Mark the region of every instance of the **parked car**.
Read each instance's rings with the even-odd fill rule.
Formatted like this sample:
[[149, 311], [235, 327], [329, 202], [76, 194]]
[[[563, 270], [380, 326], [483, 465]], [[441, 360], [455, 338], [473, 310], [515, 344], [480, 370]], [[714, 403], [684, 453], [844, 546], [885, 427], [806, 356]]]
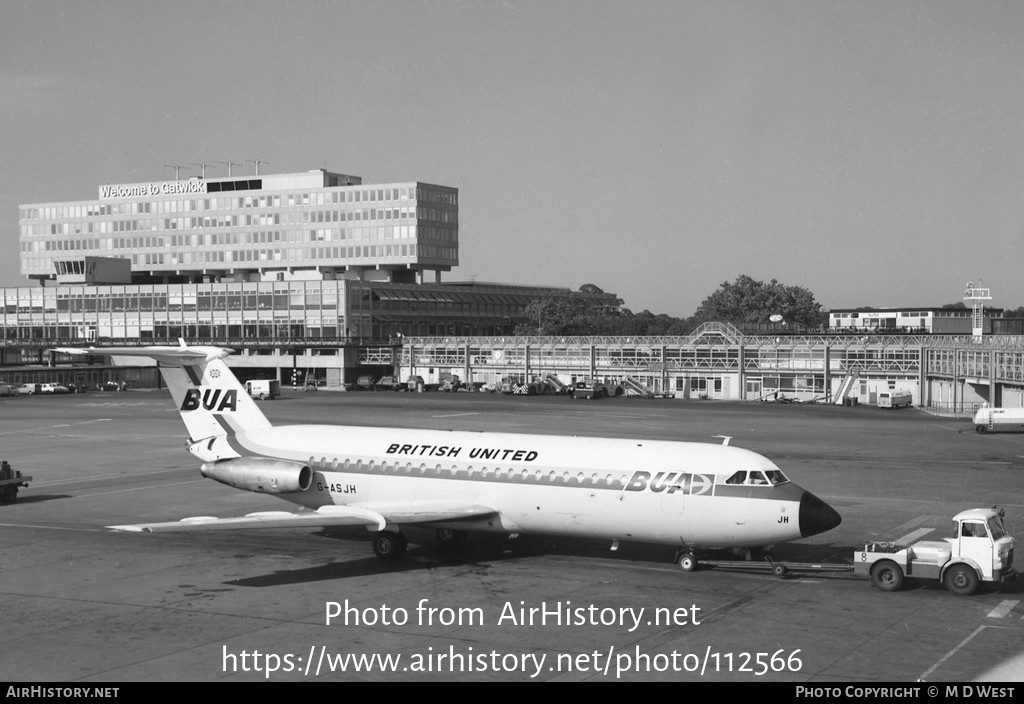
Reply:
[[51, 383], [40, 383], [39, 393], [48, 394], [62, 394], [71, 393], [67, 386]]
[[376, 383], [375, 387], [377, 390], [394, 391], [398, 391], [403, 387], [397, 377], [389, 375], [386, 376], [382, 376]]
[[13, 396], [18, 394], [18, 390], [15, 386], [5, 383], [0, 383], [0, 396]]
[[23, 383], [18, 388], [18, 393], [22, 395], [30, 395], [35, 394], [39, 392], [40, 384], [34, 383]]
[[353, 390], [362, 391], [374, 389], [375, 383], [373, 377], [364, 375], [359, 377], [353, 386]]
[[69, 383], [67, 386], [69, 393], [86, 393], [89, 389], [87, 385], [80, 383]]
[[123, 381], [119, 382], [111, 381], [107, 381], [107, 382], [97, 385], [97, 390], [113, 392], [118, 391], [124, 391], [128, 387], [127, 383]]
[[405, 388], [409, 391], [416, 391], [425, 390], [426, 386], [423, 377], [419, 375], [412, 375], [406, 380]]

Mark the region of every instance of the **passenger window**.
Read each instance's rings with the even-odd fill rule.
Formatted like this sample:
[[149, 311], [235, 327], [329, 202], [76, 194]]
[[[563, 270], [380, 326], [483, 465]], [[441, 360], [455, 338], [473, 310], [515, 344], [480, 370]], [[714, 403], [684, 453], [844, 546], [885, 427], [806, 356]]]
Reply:
[[746, 471], [737, 471], [725, 481], [725, 484], [732, 484], [736, 485], [740, 484], [744, 484], [746, 477]]

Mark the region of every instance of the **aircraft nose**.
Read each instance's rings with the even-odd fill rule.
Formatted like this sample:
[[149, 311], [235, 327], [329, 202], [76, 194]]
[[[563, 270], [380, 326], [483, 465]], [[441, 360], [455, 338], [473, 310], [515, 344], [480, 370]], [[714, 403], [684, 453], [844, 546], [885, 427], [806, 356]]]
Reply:
[[799, 524], [802, 537], [808, 537], [828, 531], [841, 524], [841, 516], [830, 506], [812, 493], [805, 491], [801, 497], [799, 511]]

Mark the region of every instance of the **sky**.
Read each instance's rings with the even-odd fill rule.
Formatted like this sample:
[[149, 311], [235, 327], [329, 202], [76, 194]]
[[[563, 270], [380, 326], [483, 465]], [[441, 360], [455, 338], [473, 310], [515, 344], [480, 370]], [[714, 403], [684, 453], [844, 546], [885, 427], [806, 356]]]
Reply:
[[234, 161], [233, 173], [285, 173], [321, 168], [362, 177], [364, 183], [422, 181], [460, 189], [460, 263], [444, 280], [603, 288], [633, 310], [687, 317], [719, 286], [742, 275], [809, 289], [824, 308], [927, 307], [962, 301], [967, 281], [991, 289], [993, 306], [1024, 307], [1024, 41], [1024, 2], [979, 0], [830, 1], [371, 0], [0, 1], [0, 286], [32, 285], [18, 273], [18, 204], [96, 199], [99, 185], [173, 180], [177, 164], [183, 176], [227, 176], [223, 162]]

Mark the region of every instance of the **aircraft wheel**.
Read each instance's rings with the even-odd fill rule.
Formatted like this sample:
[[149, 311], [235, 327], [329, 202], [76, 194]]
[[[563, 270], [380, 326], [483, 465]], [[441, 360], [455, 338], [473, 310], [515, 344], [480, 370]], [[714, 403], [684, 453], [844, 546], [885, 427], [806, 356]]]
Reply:
[[979, 581], [977, 573], [973, 568], [965, 564], [957, 564], [949, 568], [945, 575], [943, 580], [946, 587], [949, 591], [957, 595], [968, 596], [974, 593], [978, 587]]
[[987, 426], [983, 425], [977, 425], [975, 429], [977, 433], [983, 434], [987, 432]]
[[870, 574], [872, 582], [875, 586], [884, 591], [894, 591], [899, 589], [902, 585], [904, 577], [902, 570], [893, 562], [889, 560], [884, 560], [876, 563], [871, 569]]
[[403, 534], [392, 531], [381, 531], [375, 537], [373, 541], [373, 549], [376, 556], [382, 559], [396, 559], [404, 553], [407, 546], [407, 539]]
[[696, 570], [698, 566], [698, 562], [696, 556], [691, 553], [683, 553], [678, 559], [678, 564], [681, 570], [685, 572], [692, 572]]
[[465, 531], [446, 529], [438, 529], [436, 532], [436, 537], [439, 543], [444, 547], [454, 547], [462, 544], [465, 540], [467, 536]]
[[0, 489], [0, 503], [12, 503], [16, 500], [18, 492], [18, 486], [14, 484], [9, 484]]

